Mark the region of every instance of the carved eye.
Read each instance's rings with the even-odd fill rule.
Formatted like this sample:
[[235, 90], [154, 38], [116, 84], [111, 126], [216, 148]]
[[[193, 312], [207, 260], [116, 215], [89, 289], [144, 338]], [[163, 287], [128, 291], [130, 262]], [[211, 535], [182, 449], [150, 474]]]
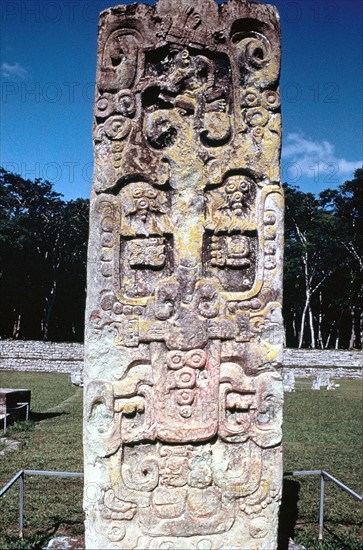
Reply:
[[181, 416], [185, 418], [189, 418], [192, 414], [192, 410], [190, 406], [185, 406], [181, 408], [180, 411], [179, 410]]
[[184, 390], [179, 390], [177, 394], [177, 401], [179, 405], [190, 405], [194, 400], [194, 394], [193, 390], [187, 389], [182, 389]]
[[107, 295], [103, 297], [101, 301], [101, 308], [105, 311], [109, 311], [111, 310], [113, 306], [115, 301], [115, 297], [112, 295]]
[[201, 23], [201, 16], [197, 13], [196, 12], [193, 16], [194, 29], [195, 28]]
[[200, 304], [199, 311], [201, 315], [207, 318], [212, 318], [217, 316], [219, 312], [219, 304], [218, 302], [214, 304], [206, 303]]
[[139, 187], [133, 190], [133, 197], [136, 198], [141, 198], [143, 195], [143, 189]]
[[115, 144], [114, 142], [112, 149], [113, 153], [119, 153], [123, 151], [124, 147], [124, 143], [122, 143], [116, 142]]
[[99, 99], [97, 103], [97, 108], [102, 112], [106, 110], [108, 105], [108, 99], [107, 99], [104, 97], [103, 97]]
[[151, 199], [155, 199], [157, 196], [157, 192], [151, 189], [145, 192], [146, 197], [150, 198]]
[[235, 183], [228, 183], [226, 186], [226, 191], [229, 195], [230, 194], [234, 193], [237, 189], [237, 187]]
[[239, 185], [239, 188], [242, 193], [244, 193], [248, 192], [250, 187], [249, 183], [245, 180], [242, 180]]
[[113, 307], [113, 312], [118, 315], [123, 313], [123, 306], [120, 302], [116, 302]]
[[258, 140], [262, 139], [264, 135], [264, 132], [262, 128], [256, 127], [258, 128], [254, 128], [252, 132], [253, 137], [257, 139]]
[[258, 108], [254, 109], [250, 109], [246, 114], [246, 119], [248, 123], [251, 127], [253, 127], [260, 126], [258, 127], [264, 126], [267, 124], [269, 117], [268, 112], [263, 108]]
[[125, 525], [121, 524], [117, 525], [114, 521], [112, 524], [111, 522], [107, 528], [107, 529], [106, 533], [108, 538], [113, 542], [118, 542], [124, 538], [126, 533]]

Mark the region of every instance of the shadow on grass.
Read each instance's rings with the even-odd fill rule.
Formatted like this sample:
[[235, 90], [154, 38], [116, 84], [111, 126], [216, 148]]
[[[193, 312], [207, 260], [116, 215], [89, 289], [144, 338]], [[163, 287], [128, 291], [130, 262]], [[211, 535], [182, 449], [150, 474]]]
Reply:
[[345, 537], [344, 539], [339, 535], [331, 528], [325, 524], [324, 525], [324, 531], [330, 534], [333, 538], [335, 546], [332, 545], [333, 549], [334, 548], [345, 550], [353, 550], [356, 548], [357, 550], [361, 550], [363, 547], [363, 541], [357, 542], [359, 541], [353, 541], [349, 540], [349, 542]]
[[[19, 418], [19, 416], [15, 414], [12, 414], [7, 417], [6, 425], [7, 427], [7, 435], [10, 435], [14, 433], [24, 432], [31, 431], [34, 427], [36, 423], [59, 416], [67, 415], [70, 413], [64, 412], [48, 412], [42, 413], [30, 412], [29, 419]], [[4, 431], [4, 419], [0, 419], [0, 431]]]
[[46, 547], [48, 541], [52, 536], [48, 534], [37, 534], [31, 536], [25, 537], [21, 539], [11, 536], [6, 538], [4, 543], [3, 550], [41, 550]]
[[284, 478], [283, 485], [282, 498], [279, 517], [278, 538], [278, 550], [288, 550], [289, 538], [294, 539], [295, 528], [298, 517], [298, 506], [300, 487], [300, 483], [294, 480]]
[[30, 419], [34, 422], [39, 422], [47, 419], [70, 414], [67, 412], [62, 411], [64, 412], [46, 412], [42, 413], [32, 412], [30, 414]]
[[[50, 539], [59, 536], [83, 537], [83, 531], [84, 527], [83, 522], [67, 520], [56, 516], [50, 520], [51, 525], [48, 528], [31, 532], [31, 528], [25, 528], [25, 533], [24, 538], [20, 539], [19, 537], [13, 535], [5, 537], [4, 541], [4, 546], [2, 546], [2, 550], [43, 550], [47, 545]], [[71, 528], [78, 525], [78, 529], [73, 529]], [[74, 531], [79, 532], [79, 534], [72, 533]]]

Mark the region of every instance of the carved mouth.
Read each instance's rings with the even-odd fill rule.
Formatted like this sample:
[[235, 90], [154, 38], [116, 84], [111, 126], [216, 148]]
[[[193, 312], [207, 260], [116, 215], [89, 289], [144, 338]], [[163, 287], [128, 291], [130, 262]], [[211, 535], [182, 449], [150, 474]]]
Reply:
[[248, 432], [252, 423], [254, 411], [256, 411], [256, 407], [253, 402], [253, 398], [256, 392], [251, 392], [240, 394], [234, 393], [228, 393], [226, 400], [226, 411], [228, 422], [238, 426], [240, 430], [242, 428], [244, 432]]

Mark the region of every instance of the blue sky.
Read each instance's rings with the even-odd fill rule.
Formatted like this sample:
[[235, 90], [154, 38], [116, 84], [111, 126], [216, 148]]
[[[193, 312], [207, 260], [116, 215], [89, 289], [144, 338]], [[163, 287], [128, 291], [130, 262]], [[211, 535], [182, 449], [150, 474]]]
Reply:
[[[2, 0], [1, 5], [1, 136], [0, 165], [29, 179], [39, 177], [53, 181], [56, 191], [63, 193], [67, 200], [90, 195], [93, 160], [91, 135], [97, 39], [97, 20], [100, 11], [121, 2], [106, 0]], [[282, 180], [316, 194], [327, 187], [335, 187], [353, 176], [354, 169], [362, 165], [362, 74], [363, 28], [361, 0], [275, 0], [274, 4], [280, 9], [283, 49], [281, 83], [283, 118]]]

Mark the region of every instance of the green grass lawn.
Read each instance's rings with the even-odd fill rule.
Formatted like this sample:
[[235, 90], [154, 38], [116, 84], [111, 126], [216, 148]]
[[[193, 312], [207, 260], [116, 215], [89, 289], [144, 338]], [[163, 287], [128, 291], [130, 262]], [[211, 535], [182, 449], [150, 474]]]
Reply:
[[[22, 442], [20, 452], [10, 452], [0, 458], [0, 484], [1, 488], [19, 469], [72, 471], [76, 472], [83, 471], [82, 438], [82, 389], [72, 385], [67, 375], [35, 373], [15, 373], [1, 371], [0, 378], [2, 387], [19, 387], [31, 389], [31, 419], [27, 422], [18, 422], [8, 428], [7, 436]], [[15, 549], [41, 548], [53, 534], [80, 534], [83, 530], [82, 501], [82, 491], [83, 479], [25, 476], [24, 537], [22, 542], [17, 538], [19, 502], [18, 504], [19, 483], [15, 484], [2, 499], [2, 514], [0, 522], [0, 548]]]
[[[309, 387], [297, 384], [297, 393], [285, 394], [284, 431], [284, 470], [324, 469], [358, 492], [362, 491], [362, 394], [360, 381], [343, 381], [336, 391], [311, 391]], [[10, 452], [0, 458], [0, 488], [20, 469], [40, 469], [82, 472], [82, 389], [72, 386], [67, 375], [28, 373], [13, 373], [0, 371], [1, 386], [29, 388], [32, 392], [31, 419], [27, 422], [18, 422], [9, 427], [7, 436], [22, 442], [19, 452]], [[54, 534], [60, 535], [67, 534], [77, 535], [83, 533], [82, 494], [83, 480], [32, 476], [25, 476], [25, 491], [24, 540], [17, 539], [19, 485], [15, 484], [2, 500], [2, 513], [0, 523], [0, 549], [39, 549]], [[317, 544], [317, 523], [319, 503], [319, 478], [288, 478], [287, 487], [295, 500], [289, 507], [293, 510], [298, 495], [298, 517], [295, 529], [295, 540], [305, 544], [308, 550], [319, 548], [327, 550], [349, 549], [354, 550], [362, 549], [360, 526], [360, 506], [329, 482], [326, 483], [325, 542], [322, 547]]]
[[[285, 395], [283, 434], [284, 434], [284, 471], [322, 469], [330, 473], [358, 493], [362, 494], [363, 437], [362, 416], [362, 381], [340, 381], [340, 387], [333, 391], [322, 390], [313, 392], [308, 385], [302, 385], [298, 383], [296, 392]], [[354, 500], [329, 481], [326, 481], [325, 511], [324, 518], [325, 525], [324, 538], [327, 542], [323, 545], [328, 549], [363, 549], [362, 539], [361, 506]], [[318, 530], [317, 526], [319, 505], [319, 477], [290, 478], [295, 484], [299, 497], [298, 505], [299, 515], [295, 532], [295, 540], [305, 544], [308, 550], [315, 548]]]

